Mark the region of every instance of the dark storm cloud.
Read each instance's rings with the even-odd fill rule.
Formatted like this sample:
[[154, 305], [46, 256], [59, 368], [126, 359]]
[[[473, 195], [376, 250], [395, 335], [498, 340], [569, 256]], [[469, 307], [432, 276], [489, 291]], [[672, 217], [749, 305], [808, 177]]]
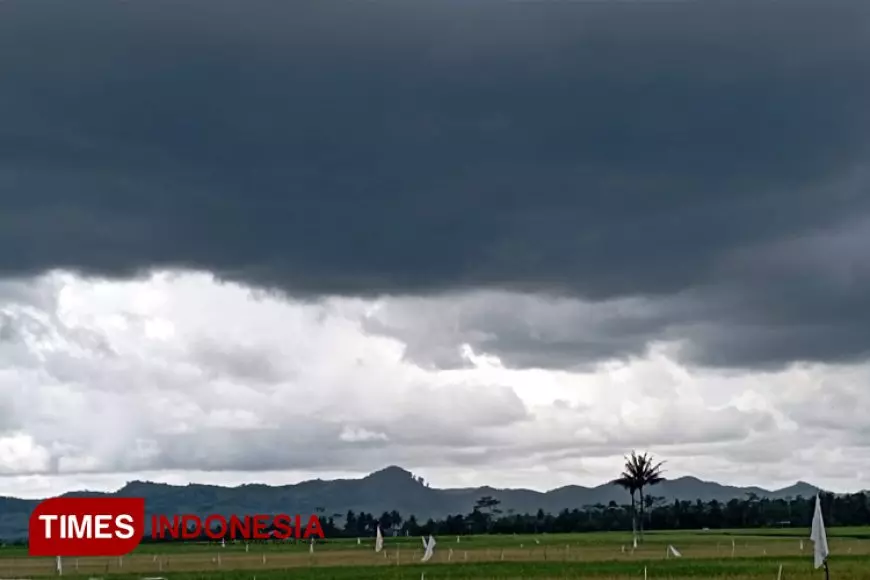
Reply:
[[[703, 317], [677, 326], [695, 340], [692, 358], [717, 364], [758, 364], [803, 358], [847, 358], [867, 353], [870, 332], [846, 307], [867, 307], [867, 260], [847, 283], [845, 303], [826, 281], [795, 289], [818, 269], [797, 259], [791, 270], [752, 267], [745, 255], [819, 235], [868, 212], [866, 168], [870, 130], [870, 6], [865, 2], [691, 2], [687, 3], [246, 1], [52, 2], [29, 0], [0, 4], [0, 197], [0, 273], [16, 276], [61, 266], [115, 276], [162, 266], [194, 267], [296, 293], [416, 293], [476, 287], [548, 291], [597, 300], [626, 296], [666, 296], [683, 291], [705, 305]], [[745, 343], [735, 339], [744, 318], [757, 327]], [[828, 265], [841, 259], [832, 247], [817, 258]], [[867, 230], [855, 234], [866, 248]]]
[[605, 303], [585, 303], [578, 300], [498, 292], [478, 292], [447, 296], [440, 300], [413, 298], [393, 299], [364, 320], [365, 331], [397, 337], [406, 344], [405, 357], [419, 364], [439, 368], [458, 368], [471, 366], [471, 361], [463, 356], [460, 345], [468, 343], [476, 354], [485, 353], [498, 355], [507, 366], [561, 369], [589, 366], [611, 356], [642, 355], [647, 343], [659, 337], [668, 326], [681, 319], [692, 320], [691, 313], [684, 302], [669, 307], [664, 301], [622, 300]]
[[682, 340], [680, 355], [684, 360], [709, 366], [737, 366], [774, 369], [795, 361], [843, 363], [870, 358], [870, 221], [870, 216], [846, 221], [833, 229], [731, 251], [729, 257], [719, 262], [716, 281], [670, 296], [590, 302], [569, 298], [558, 298], [500, 293], [477, 293], [445, 297], [437, 302], [406, 298], [390, 301], [364, 321], [369, 332], [397, 337], [407, 344], [406, 356], [418, 363], [444, 368], [469, 366], [458, 345], [469, 344], [475, 352], [498, 355], [507, 367], [587, 368], [607, 358], [641, 356], [655, 340]]

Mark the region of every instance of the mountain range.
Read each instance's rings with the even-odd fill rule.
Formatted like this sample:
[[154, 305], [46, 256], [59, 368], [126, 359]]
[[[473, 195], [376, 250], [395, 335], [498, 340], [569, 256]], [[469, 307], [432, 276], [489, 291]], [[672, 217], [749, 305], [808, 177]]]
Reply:
[[[543, 492], [525, 489], [499, 489], [491, 487], [440, 489], [429, 487], [423, 479], [400, 467], [391, 466], [358, 479], [312, 480], [290, 485], [270, 486], [263, 484], [247, 484], [235, 487], [195, 484], [181, 486], [133, 480], [116, 492], [71, 491], [64, 496], [100, 496], [145, 497], [148, 513], [170, 514], [185, 513], [207, 514], [300, 513], [346, 514], [348, 510], [377, 514], [396, 509], [405, 518], [413, 514], [421, 521], [442, 518], [448, 515], [469, 513], [478, 499], [487, 495], [499, 500], [501, 510], [532, 514], [540, 509], [549, 513], [614, 501], [621, 505], [628, 503], [627, 491], [611, 483], [590, 487], [570, 485]], [[734, 487], [687, 476], [664, 481], [645, 493], [671, 501], [675, 499], [726, 502], [734, 498], [745, 499], [748, 493], [761, 498], [778, 499], [814, 496], [819, 489], [803, 481], [775, 491], [756, 487]], [[0, 496], [0, 539], [26, 538], [29, 515], [39, 501]]]

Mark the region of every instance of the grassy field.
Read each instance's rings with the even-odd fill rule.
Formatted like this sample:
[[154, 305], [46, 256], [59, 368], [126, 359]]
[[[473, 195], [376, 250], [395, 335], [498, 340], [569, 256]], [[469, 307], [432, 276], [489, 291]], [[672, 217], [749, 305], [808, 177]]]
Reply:
[[[125, 578], [164, 577], [173, 580], [204, 579], [276, 580], [289, 577], [308, 580], [364, 580], [368, 579], [447, 580], [486, 580], [594, 578], [600, 580], [643, 579], [660, 579], [719, 578], [733, 580], [776, 579], [781, 564], [783, 580], [823, 579], [824, 571], [812, 569], [812, 544], [807, 540], [808, 530], [721, 530], [713, 531], [648, 533], [644, 544], [632, 552], [630, 533], [557, 534], [530, 536], [490, 536], [438, 537], [434, 557], [425, 564], [420, 563], [423, 551], [421, 538], [386, 538], [384, 551], [376, 555], [373, 550], [373, 539], [354, 540], [321, 540], [311, 555], [308, 545], [291, 543], [255, 544], [198, 544], [146, 545], [124, 558], [64, 558], [64, 578]], [[829, 532], [831, 578], [837, 580], [870, 580], [870, 528], [831, 528]], [[29, 558], [23, 548], [0, 548], [0, 578], [26, 578], [56, 575], [54, 558]], [[680, 559], [667, 554], [669, 544], [681, 551]]]

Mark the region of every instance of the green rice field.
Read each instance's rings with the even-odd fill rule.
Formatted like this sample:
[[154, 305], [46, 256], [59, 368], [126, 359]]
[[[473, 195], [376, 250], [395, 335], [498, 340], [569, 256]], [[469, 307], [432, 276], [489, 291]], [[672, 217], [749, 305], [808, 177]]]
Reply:
[[[547, 534], [520, 536], [462, 536], [438, 536], [433, 559], [421, 564], [423, 549], [421, 538], [386, 538], [383, 552], [374, 553], [374, 538], [319, 540], [312, 554], [308, 545], [289, 542], [263, 543], [229, 543], [223, 548], [219, 543], [163, 544], [142, 545], [137, 551], [122, 558], [64, 558], [63, 578], [165, 578], [169, 580], [216, 579], [236, 579], [365, 580], [369, 579], [418, 580], [498, 580], [586, 578], [604, 580], [653, 579], [694, 579], [719, 578], [733, 580], [776, 579], [782, 566], [782, 580], [824, 579], [824, 571], [812, 567], [812, 543], [808, 541], [809, 530], [765, 530], [648, 532], [644, 543], [632, 551], [630, 533]], [[870, 580], [870, 528], [829, 528], [830, 574], [831, 580]], [[54, 558], [30, 558], [22, 548], [0, 547], [0, 578], [31, 578], [57, 576]], [[671, 544], [682, 554], [678, 558], [667, 552]]]

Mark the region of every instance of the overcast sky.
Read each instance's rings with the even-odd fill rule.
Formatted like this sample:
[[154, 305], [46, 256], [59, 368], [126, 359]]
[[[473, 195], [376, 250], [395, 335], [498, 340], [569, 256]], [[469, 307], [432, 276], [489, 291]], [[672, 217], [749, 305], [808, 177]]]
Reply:
[[7, 0], [0, 10], [0, 495], [45, 496], [77, 488], [114, 489], [131, 479], [239, 484], [360, 475], [396, 463], [441, 486], [488, 485], [547, 489], [570, 483], [596, 485], [618, 474], [622, 454], [636, 448], [668, 461], [668, 476], [689, 474], [726, 483], [780, 487], [800, 479], [838, 491], [860, 489], [870, 477], [870, 43], [870, 4], [864, 0], [769, 2], [623, 2], [403, 1]]

